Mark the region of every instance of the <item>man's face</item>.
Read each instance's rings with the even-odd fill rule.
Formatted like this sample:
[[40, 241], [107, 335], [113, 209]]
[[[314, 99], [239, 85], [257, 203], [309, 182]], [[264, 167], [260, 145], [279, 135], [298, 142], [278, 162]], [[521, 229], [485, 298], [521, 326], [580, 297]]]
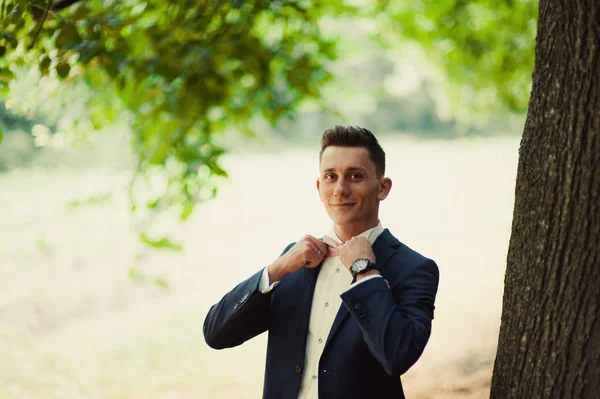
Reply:
[[375, 164], [369, 157], [368, 149], [361, 147], [346, 147], [330, 146], [325, 149], [322, 155], [320, 165], [320, 176], [317, 182], [317, 186], [321, 200], [324, 204], [327, 212], [334, 224], [340, 226], [352, 225], [352, 230], [356, 229], [359, 233], [376, 225], [378, 221], [379, 202], [387, 196], [391, 187], [391, 180], [383, 177], [377, 177]]

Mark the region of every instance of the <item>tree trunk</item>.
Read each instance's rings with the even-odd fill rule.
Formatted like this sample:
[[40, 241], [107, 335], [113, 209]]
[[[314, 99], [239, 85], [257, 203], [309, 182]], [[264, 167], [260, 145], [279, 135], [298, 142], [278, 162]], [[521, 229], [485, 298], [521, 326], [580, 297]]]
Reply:
[[535, 69], [527, 119], [521, 144], [516, 186], [514, 215], [508, 255], [499, 343], [492, 383], [491, 398], [547, 399], [552, 398], [600, 398], [600, 102], [600, 0], [540, 0]]

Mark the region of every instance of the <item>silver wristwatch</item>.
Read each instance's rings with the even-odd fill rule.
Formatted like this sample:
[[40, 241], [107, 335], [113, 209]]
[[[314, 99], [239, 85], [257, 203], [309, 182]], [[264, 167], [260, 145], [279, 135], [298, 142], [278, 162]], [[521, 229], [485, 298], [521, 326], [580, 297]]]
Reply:
[[370, 270], [378, 270], [378, 269], [377, 265], [368, 259], [364, 258], [360, 258], [360, 259], [355, 260], [350, 267], [350, 272], [354, 278], [357, 274], [361, 274], [366, 272]]

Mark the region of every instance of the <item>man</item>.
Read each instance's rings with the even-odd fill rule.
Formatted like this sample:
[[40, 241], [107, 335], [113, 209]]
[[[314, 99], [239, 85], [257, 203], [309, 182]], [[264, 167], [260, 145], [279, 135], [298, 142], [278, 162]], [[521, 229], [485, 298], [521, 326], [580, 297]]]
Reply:
[[385, 176], [385, 154], [372, 133], [365, 128], [337, 126], [324, 132], [321, 143], [320, 175], [316, 183], [320, 198], [333, 222], [333, 229], [321, 240], [308, 235], [286, 248], [280, 257], [232, 290], [210, 309], [204, 324], [205, 341], [215, 349], [234, 347], [265, 331], [269, 330], [263, 399], [404, 398], [400, 376], [412, 366], [422, 353], [429, 338], [439, 277], [437, 265], [398, 241], [378, 220], [379, 204], [390, 192], [392, 181]]

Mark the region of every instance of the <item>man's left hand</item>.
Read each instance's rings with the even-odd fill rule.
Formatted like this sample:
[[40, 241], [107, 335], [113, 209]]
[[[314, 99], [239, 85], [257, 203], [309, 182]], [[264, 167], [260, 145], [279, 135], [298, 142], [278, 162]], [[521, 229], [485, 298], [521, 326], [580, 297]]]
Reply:
[[328, 244], [329, 247], [328, 256], [340, 256], [340, 259], [343, 265], [349, 270], [353, 262], [358, 259], [365, 258], [370, 260], [375, 263], [376, 261], [371, 244], [367, 238], [361, 237], [354, 237], [343, 244], [339, 244], [329, 237], [325, 237], [324, 242]]

